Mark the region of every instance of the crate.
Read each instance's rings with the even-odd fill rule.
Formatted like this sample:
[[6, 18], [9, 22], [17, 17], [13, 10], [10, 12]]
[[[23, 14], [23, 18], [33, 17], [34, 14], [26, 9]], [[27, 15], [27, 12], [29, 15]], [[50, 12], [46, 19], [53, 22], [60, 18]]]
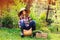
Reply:
[[46, 33], [39, 33], [37, 32], [35, 36], [37, 37], [35, 38], [47, 38], [48, 36], [48, 34]]

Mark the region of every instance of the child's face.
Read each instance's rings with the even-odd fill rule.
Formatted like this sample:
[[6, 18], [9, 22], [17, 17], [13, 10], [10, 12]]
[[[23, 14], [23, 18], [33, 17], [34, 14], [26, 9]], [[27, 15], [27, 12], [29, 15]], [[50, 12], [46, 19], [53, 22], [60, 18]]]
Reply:
[[28, 15], [29, 14], [25, 11], [24, 10], [22, 15], [27, 17]]
[[26, 15], [26, 11], [23, 11], [23, 15]]
[[25, 14], [26, 17], [26, 11], [23, 11], [23, 13], [20, 17], [20, 18], [24, 17]]
[[24, 10], [22, 16], [21, 14], [20, 18], [26, 16], [26, 18], [29, 14]]

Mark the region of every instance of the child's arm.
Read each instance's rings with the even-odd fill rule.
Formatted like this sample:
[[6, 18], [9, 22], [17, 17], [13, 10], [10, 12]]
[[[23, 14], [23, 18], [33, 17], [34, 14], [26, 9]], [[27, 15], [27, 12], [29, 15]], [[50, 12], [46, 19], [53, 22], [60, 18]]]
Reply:
[[32, 18], [30, 17], [28, 17], [29, 21], [32, 21]]
[[19, 28], [21, 28], [20, 24], [20, 20], [19, 19], [18, 24]]

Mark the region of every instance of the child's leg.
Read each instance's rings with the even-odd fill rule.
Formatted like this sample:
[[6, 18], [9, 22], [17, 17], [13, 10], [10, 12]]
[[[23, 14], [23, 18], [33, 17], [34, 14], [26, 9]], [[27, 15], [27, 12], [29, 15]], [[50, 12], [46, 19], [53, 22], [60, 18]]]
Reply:
[[21, 28], [21, 32], [23, 33], [23, 28]]
[[31, 25], [33, 31], [34, 30], [36, 29], [36, 25], [35, 21], [32, 20], [29, 25], [30, 27]]
[[[33, 21], [31, 21], [29, 26], [33, 27], [32, 28], [32, 31], [36, 30], [36, 25], [35, 21], [31, 20]], [[32, 36], [34, 37], [35, 35], [34, 31]]]
[[23, 37], [24, 36], [23, 31], [23, 30], [25, 27], [25, 23], [22, 21], [20, 21], [21, 31], [21, 37]]
[[24, 35], [23, 32], [23, 28], [21, 28], [21, 37], [25, 36]]

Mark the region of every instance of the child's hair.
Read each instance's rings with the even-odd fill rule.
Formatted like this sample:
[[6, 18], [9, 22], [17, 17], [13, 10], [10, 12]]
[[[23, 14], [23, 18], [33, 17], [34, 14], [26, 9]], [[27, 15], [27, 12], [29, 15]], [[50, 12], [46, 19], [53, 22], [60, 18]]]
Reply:
[[25, 8], [26, 9], [22, 10], [18, 13], [18, 17], [20, 17], [23, 13], [24, 10], [27, 14], [25, 15], [29, 15], [30, 10], [28, 10]]
[[27, 14], [27, 10], [25, 9], [23, 10], [18, 13], [18, 17], [20, 17], [23, 13], [23, 11], [26, 11]]

